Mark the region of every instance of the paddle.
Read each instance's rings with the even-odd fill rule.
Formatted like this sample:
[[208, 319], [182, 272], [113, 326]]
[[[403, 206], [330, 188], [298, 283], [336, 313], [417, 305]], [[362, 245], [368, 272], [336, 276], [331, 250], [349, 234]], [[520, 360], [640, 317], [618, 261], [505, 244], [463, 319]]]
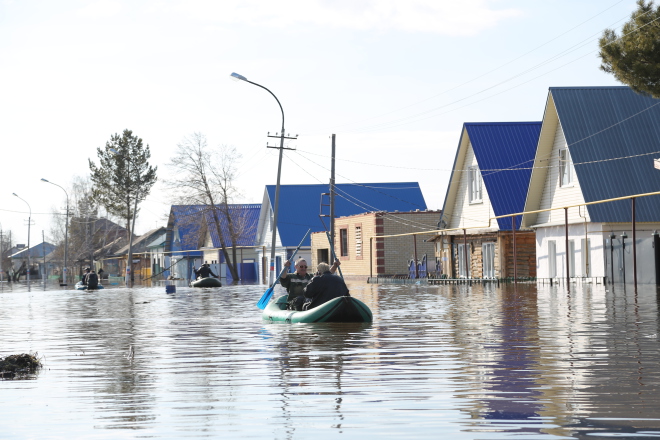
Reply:
[[[333, 260], [333, 264], [337, 259], [337, 257], [335, 253], [334, 246], [331, 239], [329, 232], [326, 231], [326, 235], [328, 239], [329, 244], [331, 253], [331, 256]], [[342, 279], [343, 279], [343, 275], [340, 266], [337, 267], [337, 268]]]
[[[273, 294], [274, 288], [280, 280], [281, 275], [289, 268], [285, 267], [284, 268], [277, 277], [277, 278], [269, 288], [265, 292], [261, 298], [256, 304], [258, 308], [262, 310], [266, 307], [270, 300]], [[308, 230], [293, 254], [289, 260], [289, 261], [293, 260], [293, 259], [311, 231], [309, 228]]]

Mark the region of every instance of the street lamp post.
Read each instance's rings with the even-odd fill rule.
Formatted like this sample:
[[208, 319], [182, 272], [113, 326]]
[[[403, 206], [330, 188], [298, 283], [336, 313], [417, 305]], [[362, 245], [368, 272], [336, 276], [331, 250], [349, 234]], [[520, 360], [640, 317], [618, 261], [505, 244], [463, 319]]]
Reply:
[[[125, 278], [126, 287], [130, 287], [131, 283], [132, 267], [132, 251], [133, 239], [136, 217], [136, 212], [137, 208], [138, 200], [137, 194], [135, 194], [135, 201], [133, 213], [132, 218], [132, 224], [131, 228], [129, 232], [129, 246], [127, 258], [127, 262]], [[123, 154], [113, 148], [109, 148], [109, 151], [118, 156]], [[128, 171], [128, 175], [130, 178], [130, 167], [129, 165]], [[129, 164], [130, 165], [130, 162], [126, 162]]]
[[263, 86], [254, 82], [250, 81], [245, 77], [234, 72], [230, 75], [233, 79], [247, 82], [263, 89], [270, 93], [276, 100], [280, 108], [282, 115], [282, 125], [279, 139], [280, 137], [279, 157], [274, 206], [274, 213], [272, 229], [272, 240], [270, 264], [269, 284], [274, 283], [274, 277], [275, 251], [277, 232], [277, 225], [279, 205], [280, 184], [281, 172], [281, 168], [284, 148], [283, 143], [285, 138], [284, 123], [284, 114], [283, 109], [279, 100], [270, 90]]
[[28, 202], [23, 199], [16, 194], [17, 193], [11, 193], [15, 196], [27, 204], [29, 209], [28, 228], [27, 254], [27, 283], [29, 288], [30, 282], [30, 271], [31, 267], [30, 254], [30, 237], [31, 215], [31, 208]]
[[60, 188], [65, 192], [66, 198], [66, 207], [65, 230], [65, 240], [64, 257], [63, 278], [63, 282], [60, 286], [67, 286], [68, 257], [68, 229], [69, 207], [69, 199], [67, 191], [63, 187], [48, 180], [41, 177], [41, 181], [54, 185]]

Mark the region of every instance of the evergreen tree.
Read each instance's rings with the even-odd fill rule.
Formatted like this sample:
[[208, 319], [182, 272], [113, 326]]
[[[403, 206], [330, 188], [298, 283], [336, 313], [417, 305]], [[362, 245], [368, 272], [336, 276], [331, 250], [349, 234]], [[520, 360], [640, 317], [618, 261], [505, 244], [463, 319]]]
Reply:
[[145, 200], [157, 179], [156, 172], [158, 167], [153, 167], [149, 164], [150, 154], [149, 146], [144, 146], [141, 138], [134, 136], [131, 130], [125, 129], [121, 136], [117, 134], [112, 135], [110, 140], [106, 143], [105, 148], [97, 148], [97, 154], [100, 163], [98, 167], [90, 158], [89, 165], [94, 186], [92, 191], [94, 199], [110, 213], [126, 221], [126, 229], [132, 234], [130, 221], [137, 212], [133, 212], [139, 203]]
[[620, 38], [614, 30], [606, 29], [599, 42], [601, 63], [600, 69], [613, 75], [617, 80], [629, 86], [636, 92], [660, 98], [660, 7], [654, 8], [654, 1], [637, 0], [638, 9], [632, 13], [630, 20], [624, 24]]

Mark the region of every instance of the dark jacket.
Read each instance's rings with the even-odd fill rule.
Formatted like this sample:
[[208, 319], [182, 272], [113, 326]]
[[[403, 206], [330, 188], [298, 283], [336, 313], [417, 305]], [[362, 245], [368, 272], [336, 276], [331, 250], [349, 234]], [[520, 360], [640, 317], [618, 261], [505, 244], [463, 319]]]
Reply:
[[201, 266], [196, 272], [195, 270], [196, 275], [197, 275], [202, 278], [206, 278], [210, 275], [217, 278], [217, 277], [208, 266]]
[[96, 273], [92, 272], [88, 274], [87, 274], [86, 278], [87, 288], [90, 289], [96, 289], [98, 286], [98, 277]]
[[292, 300], [299, 296], [302, 296], [304, 292], [304, 289], [308, 284], [313, 277], [308, 273], [303, 276], [299, 275], [299, 274], [295, 272], [293, 273], [288, 273], [285, 278], [280, 278], [280, 282], [283, 287], [287, 290], [288, 295], [287, 302]]
[[309, 310], [335, 298], [343, 296], [349, 296], [349, 291], [344, 281], [340, 276], [333, 275], [329, 270], [321, 275], [314, 277], [304, 290], [304, 295], [307, 299], [311, 299], [311, 303], [307, 307]]

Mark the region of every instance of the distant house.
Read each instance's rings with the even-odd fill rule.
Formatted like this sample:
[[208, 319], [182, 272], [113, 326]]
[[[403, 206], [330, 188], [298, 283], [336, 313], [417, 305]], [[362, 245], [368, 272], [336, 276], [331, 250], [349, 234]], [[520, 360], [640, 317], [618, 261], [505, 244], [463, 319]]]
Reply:
[[[653, 166], [660, 150], [660, 100], [637, 94], [627, 87], [559, 87], [549, 89], [541, 131], [525, 207], [525, 211], [544, 211], [524, 215], [523, 225], [536, 231], [537, 274], [541, 278], [600, 280], [607, 278], [615, 282], [632, 281], [632, 202], [628, 200], [584, 206], [575, 206], [590, 202], [652, 192], [660, 190], [660, 172]], [[636, 198], [638, 282], [651, 283], [658, 281], [655, 271], [656, 260], [653, 246], [654, 232], [660, 229], [660, 196]]]
[[[131, 267], [134, 281], [151, 281], [151, 266], [150, 253], [147, 246], [166, 232], [166, 227], [160, 227], [151, 230], [139, 236], [134, 236], [131, 249], [132, 257]], [[129, 246], [130, 242], [113, 254], [108, 260], [116, 259], [118, 263], [120, 276], [125, 276], [126, 272]], [[103, 264], [111, 263], [109, 260]], [[103, 271], [108, 272], [107, 268]]]
[[[226, 260], [221, 250], [221, 241], [216, 228], [213, 214], [208, 206], [202, 205], [173, 205], [170, 212], [165, 243], [165, 253], [171, 257], [169, 270], [171, 277], [181, 279], [189, 279], [193, 277], [193, 268], [198, 268], [203, 262], [208, 262], [214, 272], [223, 278], [227, 278]], [[239, 274], [244, 281], [259, 281], [258, 270], [259, 260], [262, 254], [261, 250], [255, 248], [257, 225], [261, 209], [261, 204], [230, 204], [229, 208], [237, 236], [236, 240], [238, 248], [236, 261], [239, 269]], [[230, 248], [232, 242], [226, 217], [220, 214], [220, 226], [226, 246]]]
[[[280, 185], [280, 192], [278, 218], [276, 229], [276, 237], [274, 271], [278, 274], [282, 269], [284, 261], [289, 259], [309, 228], [313, 232], [323, 231], [330, 226], [327, 216], [323, 224], [320, 215], [329, 215], [329, 185], [321, 184], [310, 185]], [[336, 184], [335, 211], [335, 218], [357, 215], [369, 212], [425, 211], [427, 207], [418, 182], [385, 182], [383, 183], [368, 183]], [[275, 192], [275, 185], [268, 185], [265, 190], [258, 226], [256, 245], [263, 250], [264, 263], [261, 267], [269, 268], [271, 254]], [[302, 244], [296, 258], [303, 257], [309, 261], [313, 260], [311, 253], [311, 239], [307, 238]]]
[[[425, 240], [430, 235], [407, 235], [411, 233], [436, 230], [439, 212], [433, 211], [414, 211], [407, 212], [371, 212], [336, 218], [335, 225], [335, 253], [341, 264], [342, 275], [347, 278], [354, 277], [391, 277], [398, 276], [419, 278], [427, 276], [429, 270], [435, 271], [435, 267], [428, 269], [428, 261], [434, 262], [434, 244]], [[309, 262], [314, 270], [319, 261], [332, 263], [329, 242], [325, 231], [312, 234], [312, 256]], [[419, 273], [418, 262], [420, 267], [427, 267], [426, 271]]]
[[[47, 258], [55, 249], [54, 245], [46, 242], [42, 242], [29, 248], [17, 246], [17, 251], [10, 255], [11, 263], [11, 268], [13, 272], [15, 282], [22, 278], [27, 280], [27, 271], [30, 270], [30, 280], [36, 280], [42, 278], [44, 274], [49, 275], [52, 269], [50, 264], [44, 262], [45, 257]], [[30, 260], [28, 265], [28, 255]]]
[[151, 242], [146, 244], [146, 251], [149, 255], [149, 259], [151, 266], [151, 274], [152, 280], [166, 279], [169, 275], [170, 257], [165, 251], [166, 247], [166, 242], [167, 234], [165, 230], [163, 233], [155, 237]]
[[[536, 277], [534, 231], [521, 229], [522, 216], [498, 218], [493, 217], [523, 212], [530, 176], [541, 126], [541, 122], [495, 122], [491, 123], [464, 123], [446, 195], [439, 228], [449, 230], [431, 239], [436, 243], [437, 265], [444, 276], [450, 278], [482, 278], [489, 279], [513, 277]], [[515, 261], [513, 241], [515, 237], [516, 243]]]

